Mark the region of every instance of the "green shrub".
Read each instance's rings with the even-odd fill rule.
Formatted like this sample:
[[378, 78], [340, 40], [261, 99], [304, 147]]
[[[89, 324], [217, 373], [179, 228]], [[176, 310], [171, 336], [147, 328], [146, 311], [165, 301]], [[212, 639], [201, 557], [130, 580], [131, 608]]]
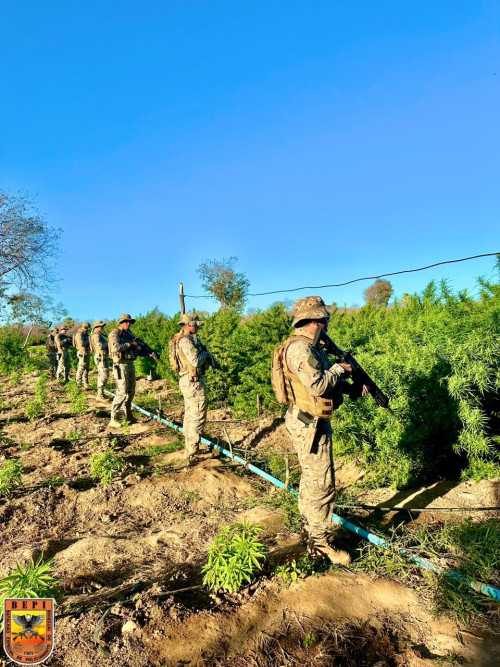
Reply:
[[41, 417], [45, 414], [48, 401], [47, 384], [47, 373], [42, 373], [39, 377], [35, 386], [35, 397], [26, 403], [25, 410], [25, 416], [30, 420]]
[[261, 526], [250, 523], [245, 520], [222, 528], [210, 548], [206, 565], [201, 569], [204, 574], [203, 584], [212, 590], [216, 591], [221, 590], [229, 592], [235, 592], [244, 585], [251, 582], [262, 567], [261, 562], [265, 557], [268, 548], [257, 540], [258, 535], [263, 530]]
[[21, 377], [21, 373], [19, 372], [13, 373], [10, 379], [10, 384], [14, 386], [16, 386], [20, 383]]
[[0, 374], [6, 374], [18, 371], [24, 367], [28, 357], [27, 349], [23, 349], [24, 339], [18, 326], [6, 326], [0, 328]]
[[92, 455], [90, 460], [91, 468], [91, 474], [92, 478], [97, 479], [105, 486], [111, 483], [116, 476], [124, 466], [124, 461], [117, 456], [117, 442], [115, 438], [107, 449], [102, 452], [97, 452]]
[[82, 438], [83, 434], [83, 430], [81, 429], [76, 429], [68, 433], [68, 434], [66, 439], [74, 446]]
[[80, 385], [75, 382], [69, 382], [66, 386], [65, 390], [70, 400], [70, 411], [74, 414], [85, 414], [86, 410], [86, 398], [85, 394]]
[[0, 620], [3, 616], [3, 600], [7, 598], [41, 598], [54, 597], [63, 592], [58, 586], [61, 580], [54, 577], [51, 573], [54, 566], [53, 559], [43, 562], [43, 554], [42, 552], [35, 563], [33, 559], [24, 566], [18, 565], [12, 574], [0, 580]]
[[10, 459], [0, 466], [0, 497], [5, 496], [12, 492], [17, 487], [22, 486], [22, 464], [16, 459]]

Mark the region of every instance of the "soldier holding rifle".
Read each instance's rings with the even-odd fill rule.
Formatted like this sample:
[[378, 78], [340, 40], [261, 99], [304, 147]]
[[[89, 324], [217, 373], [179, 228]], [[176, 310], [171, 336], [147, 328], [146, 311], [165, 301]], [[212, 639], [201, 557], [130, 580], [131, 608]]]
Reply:
[[90, 339], [90, 346], [94, 355], [94, 359], [98, 372], [97, 395], [99, 399], [105, 399], [104, 389], [109, 376], [108, 357], [108, 342], [103, 333], [107, 323], [100, 320], [93, 323]]
[[318, 329], [326, 329], [330, 315], [321, 297], [309, 296], [296, 301], [293, 308], [295, 333], [275, 353], [281, 350], [282, 358], [282, 384], [286, 398], [285, 402], [290, 404], [286, 416], [286, 427], [294, 445], [302, 471], [299, 494], [299, 508], [304, 524], [309, 552], [314, 555], [320, 555], [337, 564], [348, 564], [351, 560], [349, 554], [330, 545], [327, 538], [332, 531], [331, 517], [334, 510], [335, 487], [332, 451], [332, 430], [330, 420], [334, 410], [343, 402], [342, 394], [348, 391], [353, 399], [366, 394], [369, 388], [361, 384], [357, 397], [352, 390], [353, 385], [343, 382], [353, 370], [348, 363], [332, 364], [324, 350], [314, 344]]
[[76, 376], [76, 384], [83, 384], [85, 390], [89, 388], [88, 376], [89, 372], [90, 353], [89, 336], [88, 331], [90, 327], [90, 322], [84, 322], [74, 336], [73, 343], [77, 351], [78, 365]]
[[122, 314], [119, 319], [119, 326], [110, 332], [108, 340], [109, 351], [113, 361], [113, 374], [116, 381], [116, 391], [111, 410], [111, 417], [108, 427], [120, 429], [121, 425], [117, 418], [119, 410], [123, 410], [129, 425], [138, 422], [133, 415], [131, 406], [135, 393], [135, 368], [134, 361], [139, 356], [150, 356], [154, 359], [158, 359], [158, 354], [142, 341], [134, 336], [130, 330], [131, 325], [137, 321], [128, 314]]
[[218, 368], [218, 364], [209, 350], [200, 340], [197, 334], [199, 328], [203, 323], [199, 321], [196, 313], [186, 313], [181, 316], [179, 324], [182, 328], [180, 332], [174, 336], [170, 344], [171, 354], [171, 367], [179, 373], [179, 386], [184, 399], [184, 414], [183, 429], [185, 441], [185, 454], [189, 465], [194, 463], [199, 450], [202, 432], [205, 424], [207, 407], [204, 375], [209, 366]]
[[70, 369], [70, 362], [69, 349], [72, 345], [72, 341], [71, 337], [67, 335], [68, 327], [65, 323], [59, 328], [59, 333], [54, 336], [54, 339], [57, 350], [57, 358], [58, 362], [56, 378], [63, 381], [64, 385], [68, 382]]

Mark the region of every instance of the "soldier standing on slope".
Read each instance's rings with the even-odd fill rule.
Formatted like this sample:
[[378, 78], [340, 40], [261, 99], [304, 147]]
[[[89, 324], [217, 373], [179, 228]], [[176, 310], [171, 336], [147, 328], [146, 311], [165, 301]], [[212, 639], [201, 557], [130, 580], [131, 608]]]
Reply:
[[55, 336], [58, 334], [59, 330], [57, 327], [53, 327], [47, 336], [46, 341], [47, 354], [49, 362], [49, 367], [51, 378], [54, 379], [56, 378], [57, 369], [58, 365], [57, 352], [57, 348], [55, 342]]
[[70, 367], [69, 347], [71, 347], [72, 343], [71, 337], [67, 336], [68, 326], [63, 324], [59, 329], [59, 333], [55, 335], [54, 340], [56, 345], [58, 364], [56, 376], [58, 380], [62, 379], [64, 384], [68, 382]]
[[[119, 327], [111, 331], [108, 339], [109, 351], [113, 361], [113, 374], [116, 381], [116, 391], [111, 410], [110, 428], [120, 428], [121, 426], [117, 419], [118, 413], [122, 408], [130, 425], [137, 422], [132, 413], [131, 405], [135, 394], [135, 367], [134, 362], [137, 357], [141, 356], [140, 344], [130, 330], [130, 326], [137, 321], [128, 314], [121, 314], [119, 321]], [[157, 359], [154, 351], [147, 355]]]
[[76, 376], [76, 384], [83, 384], [85, 390], [89, 388], [88, 378], [90, 355], [90, 348], [88, 331], [90, 327], [90, 322], [84, 322], [74, 336], [73, 343], [77, 351], [78, 365]]
[[[296, 329], [293, 336], [283, 344], [283, 363], [284, 379], [291, 402], [286, 415], [286, 427], [294, 445], [302, 471], [299, 494], [299, 510], [303, 519], [310, 553], [320, 555], [337, 564], [347, 564], [351, 561], [348, 553], [337, 549], [328, 544], [328, 537], [332, 529], [331, 519], [334, 508], [335, 487], [332, 451], [332, 430], [330, 422], [334, 409], [341, 404], [343, 379], [353, 370], [349, 364], [331, 364], [325, 351], [312, 346], [316, 330], [327, 327], [330, 314], [320, 296], [308, 296], [295, 301], [293, 309], [294, 317], [292, 325]], [[362, 396], [369, 390], [363, 385]]]
[[208, 349], [202, 344], [197, 335], [197, 331], [202, 324], [195, 312], [182, 314], [179, 324], [182, 328], [181, 332], [175, 335], [171, 343], [174, 360], [173, 367], [179, 371], [179, 386], [184, 399], [184, 413], [183, 430], [185, 442], [185, 455], [189, 463], [193, 463], [199, 450], [202, 432], [205, 424], [207, 407], [204, 375], [209, 365], [216, 367], [217, 363]]
[[104, 389], [109, 376], [108, 357], [108, 342], [103, 333], [107, 323], [100, 321], [95, 321], [92, 327], [92, 332], [90, 338], [90, 345], [91, 349], [94, 354], [94, 359], [98, 373], [97, 394], [98, 398], [105, 399]]

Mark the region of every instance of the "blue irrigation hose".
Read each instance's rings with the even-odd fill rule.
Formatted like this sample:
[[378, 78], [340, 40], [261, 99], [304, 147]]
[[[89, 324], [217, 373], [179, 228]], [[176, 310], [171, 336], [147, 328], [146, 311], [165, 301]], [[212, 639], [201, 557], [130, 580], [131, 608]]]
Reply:
[[[408, 557], [410, 561], [431, 572], [459, 582], [466, 585], [477, 592], [482, 593], [500, 602], [500, 590], [492, 586], [473, 580], [459, 572], [450, 570], [444, 570], [427, 559], [416, 556], [404, 549], [399, 548], [398, 552]], [[201, 438], [201, 442], [211, 448], [216, 449], [226, 456], [241, 464], [246, 468], [280, 488], [285, 489], [285, 484], [276, 478], [217, 444], [210, 441], [205, 438]], [[333, 513], [332, 520], [351, 532], [376, 545], [385, 548], [391, 548], [390, 544], [382, 538], [368, 531]], [[178, 425], [154, 414], [132, 403], [132, 407], [147, 416], [161, 422], [182, 434], [183, 429]], [[298, 498], [298, 492], [290, 487], [288, 491]], [[105, 390], [107, 394], [113, 396], [112, 392]]]

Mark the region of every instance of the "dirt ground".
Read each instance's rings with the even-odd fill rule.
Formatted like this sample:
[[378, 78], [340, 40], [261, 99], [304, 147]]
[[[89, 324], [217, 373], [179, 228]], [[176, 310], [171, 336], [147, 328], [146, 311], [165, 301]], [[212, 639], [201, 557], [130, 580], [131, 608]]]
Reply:
[[[314, 643], [309, 648], [306, 638], [327, 622], [331, 633], [342, 634], [350, 623], [352, 646], [367, 646], [358, 662], [336, 662], [331, 664], [388, 665], [423, 665], [452, 664], [450, 656], [481, 666], [500, 665], [500, 644], [495, 636], [470, 631], [444, 618], [435, 619], [424, 601], [413, 591], [387, 579], [374, 579], [342, 568], [288, 584], [272, 576], [269, 565], [258, 582], [236, 595], [215, 595], [200, 588], [202, 567], [209, 547], [220, 527], [245, 517], [264, 526], [264, 540], [276, 562], [295, 557], [303, 551], [298, 536], [285, 529], [282, 512], [262, 504], [269, 487], [229, 461], [209, 454], [194, 468], [187, 468], [179, 451], [155, 454], [153, 448], [182, 442], [174, 431], [144, 417], [125, 434], [108, 431], [109, 403], [97, 400], [87, 392], [86, 414], [72, 415], [64, 388], [50, 381], [50, 407], [45, 417], [28, 422], [24, 416], [24, 405], [34, 395], [35, 373], [15, 386], [1, 378], [0, 461], [16, 456], [24, 466], [23, 487], [0, 501], [1, 558], [0, 577], [8, 575], [16, 565], [41, 554], [55, 558], [55, 574], [62, 578], [65, 592], [56, 609], [56, 649], [47, 664], [64, 667], [271, 664], [301, 664], [286, 661], [285, 638], [295, 631], [303, 643], [303, 664], [323, 664]], [[493, 485], [444, 483], [438, 486], [397, 495], [389, 488], [363, 493], [361, 502], [435, 506], [498, 504]], [[288, 446], [282, 424], [268, 418], [252, 424], [223, 424], [218, 420], [230, 418], [224, 410], [210, 412], [207, 431], [213, 439], [229, 437], [238, 449], [275, 447], [284, 452]], [[90, 477], [89, 456], [110, 444], [113, 435], [126, 466], [116, 481], [105, 487]], [[337, 462], [338, 485], [347, 487], [364, 474], [352, 464]], [[276, 643], [276, 661], [263, 663], [263, 650], [271, 641]], [[164, 384], [140, 381], [138, 391], [160, 391]], [[169, 418], [180, 420], [182, 410], [171, 403]]]

